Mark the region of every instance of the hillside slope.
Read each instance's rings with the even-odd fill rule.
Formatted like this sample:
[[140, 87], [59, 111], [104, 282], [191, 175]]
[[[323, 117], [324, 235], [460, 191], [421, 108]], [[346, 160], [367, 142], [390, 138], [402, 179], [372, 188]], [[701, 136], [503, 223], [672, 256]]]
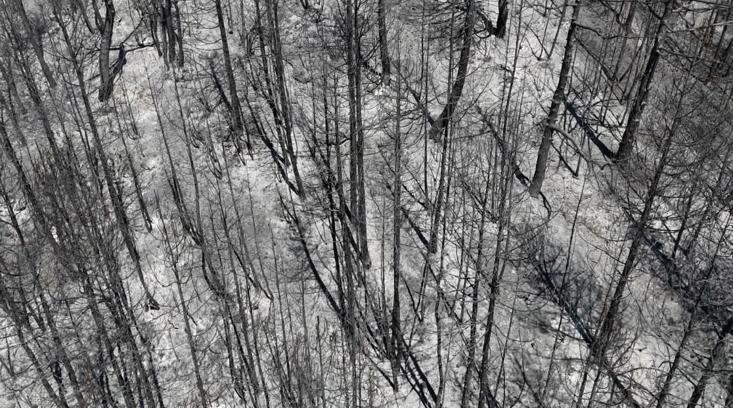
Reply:
[[0, 1], [0, 397], [0, 407], [602, 407], [733, 407], [733, 364], [730, 340], [733, 328], [731, 205], [733, 198], [730, 5], [723, 1], [527, 2], [523, 0], [299, 0], [136, 0]]

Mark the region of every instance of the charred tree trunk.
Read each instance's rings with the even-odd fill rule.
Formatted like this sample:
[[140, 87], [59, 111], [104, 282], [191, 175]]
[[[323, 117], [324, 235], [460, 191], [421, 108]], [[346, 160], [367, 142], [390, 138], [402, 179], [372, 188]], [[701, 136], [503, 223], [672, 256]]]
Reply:
[[177, 47], [177, 57], [176, 61], [179, 68], [184, 66], [185, 59], [184, 58], [183, 41], [183, 37], [182, 22], [181, 13], [178, 0], [172, 2], [175, 9], [176, 19], [176, 31], [175, 36]]
[[548, 116], [545, 123], [541, 144], [539, 148], [536, 165], [531, 184], [529, 188], [529, 192], [532, 197], [536, 197], [541, 190], [545, 175], [550, 148], [552, 144], [552, 138], [561, 106], [565, 97], [565, 91], [570, 73], [573, 58], [574, 38], [576, 27], [576, 21], [578, 17], [580, 9], [580, 0], [573, 6], [574, 8], [567, 35], [566, 44], [561, 67], [558, 83], [553, 95]]
[[219, 31], [222, 43], [222, 48], [225, 72], [229, 89], [231, 108], [230, 114], [231, 122], [231, 127], [235, 140], [235, 144], [238, 150], [241, 150], [240, 141], [243, 130], [241, 102], [238, 95], [236, 82], [232, 66], [226, 28], [221, 5], [221, 0], [215, 0], [215, 4]]
[[[122, 235], [124, 242], [132, 261], [148, 302], [148, 308], [159, 310], [159, 305], [149, 290], [141, 268], [140, 257], [134, 239], [119, 188], [115, 182], [113, 172], [104, 149], [99, 131], [86, 88], [83, 71], [75, 53], [72, 42], [65, 24], [55, 3], [54, 10], [55, 18], [62, 32], [67, 49], [68, 55], [71, 60], [77, 78], [78, 84], [89, 126], [91, 130], [94, 146], [99, 154], [108, 193], [112, 202], [116, 223]], [[110, 5], [112, 0], [107, 0]]]
[[653, 42], [649, 58], [643, 72], [636, 97], [634, 99], [624, 132], [616, 154], [616, 161], [623, 163], [628, 161], [633, 150], [639, 125], [644, 111], [651, 88], [651, 84], [655, 75], [660, 56], [660, 44], [666, 31], [665, 21], [670, 11], [672, 4], [672, 0], [666, 0], [664, 10], [654, 35]]
[[400, 265], [401, 259], [401, 230], [402, 220], [401, 216], [402, 174], [401, 164], [402, 160], [402, 145], [400, 124], [401, 116], [401, 76], [397, 75], [396, 111], [394, 145], [394, 159], [393, 208], [393, 297], [391, 329], [392, 330], [391, 345], [392, 356], [393, 388], [396, 393], [399, 389], [398, 380], [399, 369], [401, 357], [401, 345], [399, 341], [399, 336], [401, 332], [400, 287], [399, 283], [401, 275]]
[[705, 391], [708, 382], [714, 373], [715, 366], [717, 361], [725, 358], [724, 356], [726, 344], [726, 338], [733, 330], [733, 318], [731, 318], [726, 323], [719, 333], [718, 338], [713, 348], [700, 377], [695, 384], [689, 400], [688, 401], [687, 408], [696, 408]]
[[433, 121], [429, 134], [430, 138], [436, 140], [448, 124], [451, 119], [463, 92], [470, 59], [471, 48], [476, 18], [476, 7], [475, 0], [465, 0], [465, 5], [466, 9], [464, 25], [462, 31], [462, 44], [458, 64], [458, 69], [454, 84], [451, 86], [451, 90], [446, 104], [438, 117]]
[[53, 73], [51, 71], [45, 59], [42, 44], [42, 40], [41, 36], [35, 34], [33, 24], [28, 17], [25, 7], [22, 0], [15, 0], [17, 11], [23, 22], [27, 35], [42, 71], [50, 87], [55, 89], [56, 83]]
[[360, 45], [361, 41], [359, 11], [355, 0], [347, 0], [346, 9], [347, 43], [349, 44], [347, 48], [349, 113], [350, 151], [350, 204], [353, 217], [352, 221], [356, 225], [357, 241], [358, 245], [357, 249], [362, 264], [366, 268], [370, 268], [370, 259], [368, 250], [365, 203], [365, 193], [363, 168], [364, 142], [364, 133], [362, 119]]
[[100, 77], [100, 85], [98, 97], [100, 101], [105, 101], [109, 99], [112, 93], [114, 77], [111, 72], [109, 60], [109, 56], [116, 12], [114, 7], [113, 0], [104, 0], [105, 10], [104, 20], [102, 24], [98, 26], [101, 35], [100, 44], [100, 52], [98, 61], [98, 65]]
[[388, 81], [391, 73], [391, 65], [388, 46], [388, 36], [386, 24], [386, 11], [385, 0], [378, 0], [378, 8], [377, 12], [378, 24], [378, 33], [380, 53], [381, 67], [382, 68], [381, 77], [382, 82]]

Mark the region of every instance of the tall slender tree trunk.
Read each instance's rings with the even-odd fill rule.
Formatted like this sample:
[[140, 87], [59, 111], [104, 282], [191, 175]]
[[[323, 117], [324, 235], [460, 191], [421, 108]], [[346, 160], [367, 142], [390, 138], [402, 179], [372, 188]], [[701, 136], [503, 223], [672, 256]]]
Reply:
[[628, 161], [633, 150], [637, 133], [650, 91], [652, 82], [656, 72], [657, 66], [660, 56], [660, 44], [666, 31], [666, 19], [670, 12], [673, 0], [667, 0], [664, 6], [664, 10], [654, 35], [650, 55], [641, 77], [637, 94], [634, 99], [624, 132], [616, 154], [616, 161], [623, 163]]
[[179, 0], [174, 0], [173, 5], [175, 9], [176, 19], [176, 23], [175, 36], [177, 47], [177, 57], [176, 61], [179, 68], [184, 66], [185, 58], [184, 59], [183, 41], [182, 18], [179, 4]]
[[538, 153], [534, 174], [529, 189], [529, 193], [532, 197], [536, 197], [541, 190], [545, 175], [550, 148], [552, 144], [552, 138], [562, 104], [565, 97], [565, 91], [570, 73], [573, 58], [574, 38], [576, 27], [576, 21], [578, 17], [581, 6], [581, 0], [578, 0], [573, 6], [573, 11], [567, 35], [566, 44], [563, 56], [558, 83], [553, 95], [548, 115], [545, 124], [542, 138]]
[[[184, 293], [180, 273], [178, 267], [178, 256], [174, 254], [167, 229], [165, 226], [165, 222], [161, 221], [163, 236], [165, 244], [170, 260], [175, 279], [176, 287], [183, 315], [185, 333], [188, 343], [196, 381], [196, 385], [199, 395], [201, 407], [208, 408], [208, 401], [201, 374], [199, 358], [190, 322], [190, 314]], [[160, 210], [160, 206], [158, 202], [159, 215], [161, 220], [164, 219]]]
[[484, 408], [487, 401], [491, 401], [491, 408], [495, 407], [495, 398], [489, 390], [488, 377], [488, 367], [489, 353], [494, 323], [494, 318], [497, 300], [500, 293], [500, 287], [506, 263], [502, 257], [508, 255], [510, 237], [508, 231], [511, 224], [511, 193], [514, 179], [513, 172], [509, 167], [506, 158], [502, 156], [500, 175], [500, 199], [498, 211], [498, 227], [492, 270], [492, 276], [489, 286], [490, 291], [482, 351], [482, 357], [479, 372], [479, 393], [478, 408]]
[[508, 20], [509, 0], [499, 0], [498, 9], [498, 14], [496, 26], [494, 30], [494, 35], [498, 38], [504, 38], [506, 31], [506, 27]]
[[708, 382], [713, 375], [716, 363], [720, 360], [725, 358], [726, 337], [733, 331], [733, 318], [730, 317], [718, 335], [718, 338], [712, 350], [700, 377], [694, 386], [693, 391], [688, 401], [687, 408], [696, 408], [698, 405], [705, 391]]
[[123, 238], [126, 247], [131, 258], [138, 277], [148, 301], [148, 308], [158, 309], [159, 305], [150, 292], [142, 271], [139, 254], [137, 250], [120, 192], [114, 180], [113, 172], [104, 149], [90, 101], [87, 93], [83, 71], [73, 47], [72, 41], [58, 9], [54, 6], [54, 12], [56, 20], [62, 32], [67, 48], [68, 55], [72, 62], [77, 79], [88, 122], [92, 135], [94, 145], [100, 158], [106, 184], [113, 206], [115, 220]]
[[469, 407], [469, 401], [471, 397], [471, 389], [476, 360], [477, 330], [479, 298], [484, 261], [483, 254], [485, 227], [488, 211], [487, 205], [488, 201], [488, 192], [490, 184], [490, 177], [487, 173], [487, 178], [484, 191], [481, 197], [482, 206], [480, 210], [480, 221], [478, 227], [478, 247], [474, 265], [475, 269], [471, 297], [472, 305], [469, 317], [470, 323], [470, 330], [466, 352], [467, 356], [465, 362], [465, 370], [462, 383], [460, 408], [464, 408]]
[[476, 0], [465, 0], [465, 4], [466, 10], [465, 15], [465, 19], [462, 31], [462, 44], [458, 64], [458, 68], [456, 77], [445, 105], [439, 116], [435, 119], [429, 132], [430, 138], [435, 140], [440, 135], [451, 119], [455, 111], [462, 94], [468, 70], [468, 66], [470, 59], [471, 44], [473, 40], [473, 36], [476, 17]]
[[672, 361], [670, 367], [660, 391], [658, 394], [657, 399], [656, 408], [664, 408], [666, 400], [668, 396], [672, 381], [676, 373], [682, 358], [683, 352], [686, 346], [694, 325], [696, 316], [696, 313], [693, 313], [688, 322], [683, 333], [683, 336]]
[[359, 11], [357, 5], [358, 0], [347, 0], [346, 9], [347, 43], [350, 44], [347, 48], [349, 111], [350, 150], [350, 204], [357, 235], [358, 252], [362, 265], [366, 268], [370, 268], [370, 260], [368, 248], [367, 235], [364, 178], [363, 170], [364, 140], [364, 133], [362, 119], [360, 45], [361, 41]]
[[165, 6], [166, 28], [167, 32], [166, 35], [168, 39], [168, 55], [170, 63], [174, 64], [176, 60], [177, 43], [175, 30], [176, 28], [174, 23], [173, 8], [172, 0], [165, 0]]
[[221, 4], [221, 0], [215, 0], [215, 5], [220, 36], [222, 43], [222, 51], [223, 55], [225, 72], [229, 89], [231, 108], [230, 114], [232, 131], [235, 139], [235, 144], [238, 150], [241, 150], [240, 139], [243, 131], [242, 112], [240, 100], [238, 94], [236, 82], [231, 62], [230, 52]]
[[114, 78], [111, 73], [109, 61], [109, 57], [116, 13], [113, 0], [104, 0], [105, 10], [104, 21], [99, 27], [101, 37], [100, 42], [100, 50], [98, 62], [98, 66], [100, 77], [100, 85], [98, 97], [100, 101], [105, 101], [109, 99], [112, 93]]
[[40, 66], [43, 73], [50, 87], [54, 89], [57, 85], [52, 72], [45, 58], [41, 42], [42, 38], [33, 32], [34, 28], [28, 17], [27, 12], [23, 4], [23, 0], [15, 0], [17, 11], [21, 18], [27, 35]]
[[394, 144], [394, 171], [393, 194], [393, 281], [392, 330], [391, 344], [392, 352], [392, 364], [393, 386], [395, 392], [399, 391], [398, 379], [401, 356], [401, 345], [399, 339], [401, 331], [400, 290], [399, 284], [401, 275], [400, 265], [401, 259], [401, 230], [402, 220], [401, 215], [402, 175], [401, 163], [402, 161], [402, 145], [400, 124], [401, 116], [401, 76], [397, 74], [396, 110]]
[[377, 12], [378, 24], [378, 32], [381, 66], [382, 70], [381, 75], [382, 82], [388, 81], [391, 74], [391, 64], [388, 46], [388, 36], [386, 24], [386, 9], [385, 0], [378, 0], [378, 8]]
[[269, 25], [271, 49], [273, 53], [273, 60], [277, 84], [277, 92], [279, 95], [279, 111], [282, 122], [282, 136], [284, 139], [281, 143], [287, 149], [283, 153], [289, 160], [285, 163], [290, 163], [298, 190], [297, 194], [301, 195], [305, 194], [301, 177], [299, 172], [296, 148], [293, 138], [293, 131], [292, 116], [290, 106], [290, 101], [286, 79], [282, 49], [282, 44], [279, 25], [279, 18], [277, 2], [273, 1], [266, 1], [266, 12]]
[[644, 238], [645, 229], [651, 217], [654, 202], [659, 193], [658, 188], [665, 167], [672, 142], [675, 136], [676, 129], [679, 123], [679, 118], [675, 118], [664, 140], [660, 157], [656, 167], [655, 172], [646, 195], [644, 207], [639, 219], [632, 226], [633, 235], [626, 259], [617, 284], [613, 292], [609, 306], [595, 338], [589, 358], [594, 358], [600, 361], [604, 360], [608, 344], [618, 318], [619, 311], [630, 276], [634, 268], [641, 244]]

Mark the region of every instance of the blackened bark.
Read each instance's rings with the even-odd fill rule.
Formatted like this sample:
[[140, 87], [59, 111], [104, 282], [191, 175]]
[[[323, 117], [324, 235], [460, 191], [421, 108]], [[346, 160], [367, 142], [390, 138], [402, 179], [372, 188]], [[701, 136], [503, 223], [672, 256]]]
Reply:
[[172, 2], [175, 9], [176, 18], [175, 37], [176, 43], [178, 47], [177, 52], [177, 57], [176, 61], [179, 68], [184, 66], [184, 62], [183, 37], [182, 22], [181, 13], [178, 0]]
[[15, 0], [17, 11], [21, 18], [25, 27], [24, 28], [27, 34], [28, 40], [30, 42], [43, 73], [50, 87], [55, 89], [56, 85], [56, 82], [45, 58], [41, 42], [42, 38], [33, 32], [33, 25], [29, 19], [22, 0]]
[[388, 46], [388, 39], [386, 23], [386, 19], [385, 0], [378, 0], [378, 8], [377, 12], [378, 16], [378, 32], [380, 52], [381, 68], [382, 68], [381, 77], [383, 82], [387, 81], [391, 73], [391, 65]]
[[497, 18], [497, 22], [494, 31], [494, 35], [498, 38], [504, 38], [506, 31], [506, 27], [508, 20], [508, 16], [509, 0], [499, 0], [499, 14]]
[[367, 239], [365, 196], [363, 168], [364, 142], [364, 133], [362, 119], [360, 45], [361, 44], [359, 13], [354, 1], [348, 0], [346, 6], [347, 46], [349, 113], [350, 153], [350, 204], [354, 217], [352, 221], [356, 224], [358, 246], [357, 250], [360, 254], [360, 259], [365, 268], [370, 268], [370, 260]]
[[628, 161], [633, 150], [639, 125], [644, 111], [651, 88], [652, 81], [655, 75], [660, 56], [660, 43], [666, 31], [665, 21], [670, 11], [673, 1], [667, 0], [660, 20], [654, 35], [650, 56], [644, 69], [640, 82], [637, 94], [633, 102], [632, 107], [627, 120], [627, 124], [622, 137], [616, 156], [617, 161], [623, 163]]
[[695, 384], [689, 400], [688, 401], [687, 408], [696, 408], [705, 391], [708, 382], [713, 375], [715, 366], [717, 361], [725, 358], [724, 356], [726, 344], [726, 338], [733, 330], [733, 318], [730, 318], [726, 323], [719, 333], [718, 338], [710, 354], [700, 377]]
[[393, 388], [396, 393], [399, 389], [398, 376], [401, 357], [401, 347], [398, 337], [401, 332], [400, 287], [400, 282], [401, 272], [400, 268], [401, 256], [401, 229], [402, 223], [401, 212], [402, 176], [401, 178], [402, 144], [400, 127], [401, 113], [401, 102], [400, 98], [401, 86], [401, 77], [397, 76], [396, 111], [394, 145], [394, 154], [393, 221], [393, 299], [391, 318], [391, 326], [392, 334], [391, 339]]
[[436, 140], [450, 121], [460, 99], [464, 88], [470, 57], [472, 40], [476, 18], [476, 7], [475, 0], [465, 0], [466, 8], [465, 19], [462, 36], [462, 44], [458, 64], [457, 76], [449, 94], [448, 99], [440, 115], [435, 120], [430, 130], [429, 134], [430, 138]]
[[215, 0], [216, 11], [220, 35], [222, 43], [222, 49], [224, 61], [225, 72], [229, 89], [230, 97], [230, 101], [232, 108], [230, 112], [232, 132], [234, 133], [235, 140], [238, 150], [242, 150], [239, 144], [239, 139], [243, 131], [242, 112], [240, 100], [237, 91], [237, 87], [232, 67], [230, 53], [224, 19], [221, 4], [221, 0]]
[[116, 11], [112, 0], [104, 0], [105, 8], [104, 23], [99, 27], [101, 36], [100, 43], [100, 51], [98, 63], [100, 78], [100, 85], [98, 97], [100, 101], [104, 101], [108, 100], [112, 93], [113, 83], [114, 78], [111, 72], [109, 60], [109, 55]]
[[[54, 9], [56, 20], [62, 32], [67, 48], [68, 55], [73, 65], [80, 88], [80, 92], [92, 135], [94, 145], [100, 158], [106, 184], [113, 206], [116, 222], [133, 263], [138, 277], [148, 300], [148, 308], [159, 310], [159, 305], [151, 293], [144, 278], [140, 261], [140, 256], [137, 250], [131, 230], [129, 221], [120, 192], [114, 180], [113, 172], [104, 149], [90, 101], [86, 89], [84, 75], [76, 55], [73, 50], [72, 42], [58, 9]], [[110, 5], [112, 0], [106, 0]]]
[[576, 21], [578, 17], [580, 9], [580, 0], [575, 5], [567, 35], [566, 44], [561, 65], [560, 74], [557, 86], [554, 92], [549, 111], [545, 124], [541, 144], [538, 153], [535, 169], [529, 191], [531, 196], [536, 197], [541, 190], [545, 175], [548, 157], [552, 143], [552, 138], [561, 106], [565, 97], [565, 89], [567, 85], [573, 58], [574, 37], [576, 28]]

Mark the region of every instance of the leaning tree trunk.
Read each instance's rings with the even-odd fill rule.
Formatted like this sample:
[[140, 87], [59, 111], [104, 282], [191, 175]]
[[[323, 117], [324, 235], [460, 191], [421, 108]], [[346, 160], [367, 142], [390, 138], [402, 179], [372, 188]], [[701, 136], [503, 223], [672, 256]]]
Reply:
[[184, 65], [183, 37], [182, 25], [181, 20], [181, 13], [178, 1], [173, 2], [176, 14], [176, 30], [175, 37], [178, 48], [177, 53], [177, 59], [176, 59], [178, 67], [183, 67]]
[[388, 80], [391, 73], [390, 58], [388, 48], [388, 40], [386, 24], [386, 11], [385, 0], [378, 0], [378, 8], [377, 12], [378, 18], [378, 32], [381, 66], [382, 70], [381, 75], [381, 79], [383, 82]]
[[508, 0], [499, 0], [498, 10], [499, 12], [495, 29], [494, 30], [494, 35], [498, 38], [504, 38], [506, 31], [506, 27], [508, 20], [508, 11], [509, 5]]
[[606, 358], [605, 354], [608, 347], [609, 339], [615, 328], [626, 286], [629, 282], [631, 273], [634, 268], [639, 251], [644, 238], [644, 231], [651, 217], [653, 209], [653, 204], [660, 192], [658, 190], [662, 175], [666, 166], [669, 152], [680, 119], [676, 117], [663, 144], [660, 158], [657, 165], [647, 193], [643, 210], [638, 222], [633, 225], [633, 236], [626, 260], [611, 299], [610, 305], [606, 314], [603, 318], [592, 346], [591, 357], [601, 361]]
[[116, 11], [112, 0], [104, 0], [105, 8], [105, 14], [103, 24], [99, 26], [101, 36], [99, 60], [100, 85], [98, 97], [100, 101], [104, 101], [108, 100], [112, 93], [113, 79], [111, 72], [109, 61], [109, 55]]
[[462, 44], [458, 64], [458, 69], [454, 84], [452, 86], [446, 104], [438, 117], [432, 124], [429, 134], [431, 139], [437, 139], [445, 127], [447, 126], [451, 119], [462, 94], [465, 83], [468, 67], [476, 17], [476, 7], [475, 0], [465, 0], [466, 12], [462, 35]]
[[[109, 195], [113, 205], [115, 220], [134, 266], [138, 277], [147, 299], [149, 308], [156, 310], [160, 307], [148, 288], [141, 266], [140, 258], [131, 229], [130, 222], [124, 206], [120, 191], [114, 180], [113, 169], [110, 165], [102, 143], [101, 137], [88, 95], [85, 83], [83, 69], [74, 51], [74, 47], [65, 24], [62, 20], [59, 10], [54, 6], [55, 18], [62, 32], [69, 57], [72, 63], [79, 85], [79, 90], [84, 106], [94, 145], [99, 155]], [[107, 0], [106, 4], [111, 5], [111, 0]]]
[[31, 45], [44, 75], [50, 87], [55, 89], [56, 85], [56, 82], [52, 73], [45, 59], [41, 43], [41, 39], [40, 36], [36, 36], [33, 31], [33, 25], [29, 19], [22, 0], [15, 0], [17, 11], [21, 18], [25, 27], [24, 27]]
[[616, 156], [617, 162], [624, 162], [628, 160], [633, 148], [636, 136], [651, 87], [652, 82], [660, 56], [660, 43], [665, 31], [665, 21], [670, 11], [672, 0], [666, 1], [664, 10], [656, 30], [650, 55], [641, 78], [638, 91], [627, 120], [627, 124], [622, 137]]
[[221, 38], [225, 72], [227, 79], [230, 95], [231, 109], [230, 113], [232, 130], [234, 134], [237, 149], [240, 150], [239, 139], [243, 130], [242, 117], [242, 112], [235, 79], [232, 66], [224, 19], [221, 4], [221, 0], [215, 0], [215, 4], [218, 24]]
[[576, 21], [578, 17], [580, 9], [580, 0], [578, 0], [575, 5], [567, 35], [566, 45], [561, 66], [560, 75], [557, 86], [553, 95], [548, 116], [546, 120], [541, 143], [539, 150], [535, 169], [529, 192], [532, 197], [536, 197], [541, 190], [545, 175], [548, 157], [552, 142], [552, 138], [558, 117], [560, 108], [565, 97], [565, 90], [570, 72], [573, 58], [574, 38], [576, 27]]
[[716, 363], [719, 360], [724, 359], [726, 342], [726, 338], [733, 330], [733, 318], [730, 318], [726, 323], [719, 333], [718, 338], [714, 346], [698, 381], [696, 382], [687, 405], [687, 408], [696, 408], [705, 391], [708, 382], [713, 375]]
[[285, 72], [277, 4], [268, 0], [266, 10], [267, 19], [269, 26], [270, 38], [277, 89], [279, 96], [281, 122], [282, 126], [282, 143], [286, 150], [282, 153], [288, 157], [288, 162], [292, 165], [292, 169], [299, 196], [305, 193], [298, 166], [296, 147], [293, 138], [293, 124]]

